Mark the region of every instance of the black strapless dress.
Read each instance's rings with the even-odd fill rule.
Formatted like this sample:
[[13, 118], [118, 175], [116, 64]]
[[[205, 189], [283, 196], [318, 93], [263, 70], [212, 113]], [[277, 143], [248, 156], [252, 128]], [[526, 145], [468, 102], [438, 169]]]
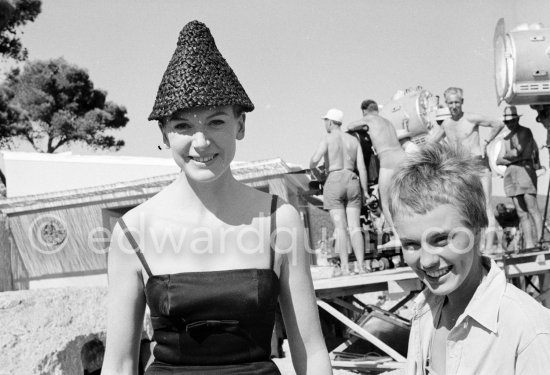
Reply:
[[[270, 358], [271, 350], [271, 340], [279, 292], [279, 280], [273, 269], [274, 261], [274, 250], [270, 248], [270, 269], [243, 269], [201, 272], [190, 272], [161, 275], [153, 275], [139, 247], [122, 219], [118, 221], [149, 276], [145, 289], [146, 300], [150, 310], [152, 326], [154, 330], [153, 339], [156, 343], [153, 353], [155, 360], [146, 371], [146, 375], [252, 374], [267, 375], [281, 374]], [[277, 196], [273, 196], [271, 207], [271, 233], [275, 233], [275, 213], [277, 205]]]
[[154, 350], [155, 362], [146, 370], [146, 375], [183, 374], [281, 374], [270, 358], [270, 342], [274, 324], [275, 311], [279, 292], [279, 285], [277, 276], [272, 269], [243, 269], [226, 271], [184, 273], [169, 275], [153, 275], [148, 281], [146, 287], [147, 303], [151, 312], [151, 319], [154, 330], [153, 339], [157, 344]]

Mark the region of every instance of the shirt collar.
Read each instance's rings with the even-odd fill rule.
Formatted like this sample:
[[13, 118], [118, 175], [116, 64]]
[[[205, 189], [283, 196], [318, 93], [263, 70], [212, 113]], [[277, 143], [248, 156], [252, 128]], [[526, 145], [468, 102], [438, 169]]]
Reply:
[[487, 257], [482, 257], [482, 261], [484, 266], [490, 270], [476, 290], [463, 315], [464, 316], [468, 315], [486, 328], [497, 334], [498, 318], [500, 303], [506, 287], [506, 279], [503, 272], [493, 260]]
[[444, 301], [444, 296], [436, 295], [430, 292], [428, 288], [424, 288], [414, 300], [414, 304], [415, 308], [414, 314], [416, 317], [420, 317], [426, 313], [431, 311], [433, 316], [434, 313]]

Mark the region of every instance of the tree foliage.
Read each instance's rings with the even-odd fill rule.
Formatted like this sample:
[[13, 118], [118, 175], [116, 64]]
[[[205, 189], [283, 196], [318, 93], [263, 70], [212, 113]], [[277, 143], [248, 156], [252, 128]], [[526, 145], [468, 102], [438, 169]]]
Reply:
[[0, 86], [0, 138], [6, 146], [15, 137], [27, 140], [37, 151], [52, 153], [64, 145], [68, 145], [74, 142], [84, 142], [94, 149], [110, 149], [119, 150], [125, 142], [105, 134], [109, 130], [122, 128], [127, 124], [126, 109], [106, 99], [108, 93], [95, 88], [87, 72], [83, 69], [68, 63], [62, 58], [52, 60], [27, 62], [22, 69], [16, 68], [11, 71]]
[[19, 38], [20, 28], [28, 22], [34, 21], [41, 11], [41, 0], [0, 0], [0, 33], [0, 55], [22, 61], [27, 58], [27, 51], [23, 46]]

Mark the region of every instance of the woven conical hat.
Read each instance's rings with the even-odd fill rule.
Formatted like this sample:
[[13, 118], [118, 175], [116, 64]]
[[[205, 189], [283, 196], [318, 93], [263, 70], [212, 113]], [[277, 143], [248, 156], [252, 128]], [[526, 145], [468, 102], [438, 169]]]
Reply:
[[180, 110], [197, 107], [213, 107], [229, 105], [240, 105], [247, 112], [254, 110], [254, 106], [231, 68], [218, 49], [208, 27], [199, 21], [193, 21], [184, 26], [180, 33], [176, 49], [162, 78], [152, 112], [148, 120], [158, 120], [167, 117]]

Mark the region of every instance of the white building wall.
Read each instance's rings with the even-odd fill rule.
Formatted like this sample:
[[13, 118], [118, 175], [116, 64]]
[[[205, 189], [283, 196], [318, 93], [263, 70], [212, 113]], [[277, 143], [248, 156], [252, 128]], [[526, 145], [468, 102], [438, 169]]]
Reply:
[[2, 151], [0, 155], [0, 168], [6, 177], [8, 198], [53, 192], [71, 189], [91, 187], [169, 174], [177, 173], [180, 169], [171, 158], [137, 157], [102, 155], [83, 155], [10, 152]]

